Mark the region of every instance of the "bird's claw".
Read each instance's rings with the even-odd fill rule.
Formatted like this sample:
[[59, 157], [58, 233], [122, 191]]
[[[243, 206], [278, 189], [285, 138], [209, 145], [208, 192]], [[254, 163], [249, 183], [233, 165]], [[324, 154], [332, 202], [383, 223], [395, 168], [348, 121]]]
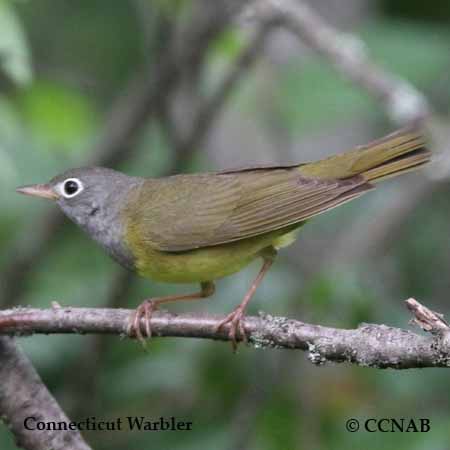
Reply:
[[136, 309], [130, 319], [127, 329], [127, 333], [129, 337], [134, 337], [146, 348], [146, 339], [151, 338], [152, 332], [150, 323], [151, 317], [156, 308], [156, 303], [152, 300], [144, 300]]
[[243, 323], [244, 315], [244, 309], [238, 307], [229, 314], [222, 320], [219, 323], [216, 327], [217, 332], [227, 324], [229, 324], [229, 331], [228, 336], [232, 346], [233, 352], [236, 352], [238, 345], [237, 339], [238, 335], [238, 331], [241, 339], [246, 345], [248, 341], [246, 330]]

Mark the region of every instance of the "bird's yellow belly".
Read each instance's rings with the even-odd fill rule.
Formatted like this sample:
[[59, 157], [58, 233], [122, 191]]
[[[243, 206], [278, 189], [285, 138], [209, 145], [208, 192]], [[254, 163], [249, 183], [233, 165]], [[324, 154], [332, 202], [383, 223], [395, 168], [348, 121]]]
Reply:
[[288, 245], [294, 240], [293, 234], [279, 230], [270, 233], [229, 243], [182, 252], [162, 252], [154, 249], [147, 245], [143, 247], [142, 242], [133, 242], [133, 239], [129, 239], [128, 244], [135, 258], [136, 271], [142, 276], [158, 281], [174, 283], [190, 283], [215, 280], [239, 271], [260, 255], [263, 249], [271, 246], [278, 247]]

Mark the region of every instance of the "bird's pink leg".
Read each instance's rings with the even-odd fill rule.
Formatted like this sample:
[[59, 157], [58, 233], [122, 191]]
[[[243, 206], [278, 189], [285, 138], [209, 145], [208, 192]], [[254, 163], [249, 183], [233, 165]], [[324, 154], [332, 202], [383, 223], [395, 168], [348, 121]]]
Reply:
[[245, 315], [245, 311], [247, 306], [259, 285], [273, 263], [274, 255], [270, 254], [269, 256], [263, 256], [264, 260], [263, 266], [244, 297], [241, 303], [217, 325], [216, 329], [219, 330], [227, 324], [230, 324], [229, 331], [229, 338], [232, 344], [233, 351], [236, 351], [237, 347], [237, 339], [238, 331], [241, 338], [244, 342], [247, 342], [247, 338], [245, 328], [242, 321]]
[[201, 291], [190, 294], [151, 298], [143, 301], [136, 309], [130, 320], [127, 330], [127, 335], [135, 337], [144, 345], [145, 343], [145, 339], [151, 337], [152, 333], [151, 331], [150, 320], [154, 311], [158, 309], [159, 305], [165, 303], [179, 301], [193, 300], [210, 297], [215, 292], [215, 286], [213, 282], [201, 282]]

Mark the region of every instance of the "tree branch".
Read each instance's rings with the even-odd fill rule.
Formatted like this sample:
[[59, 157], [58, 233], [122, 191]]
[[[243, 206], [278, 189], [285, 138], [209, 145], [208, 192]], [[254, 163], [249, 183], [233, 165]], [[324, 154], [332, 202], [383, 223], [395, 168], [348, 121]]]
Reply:
[[426, 97], [406, 79], [390, 72], [372, 60], [364, 42], [358, 37], [350, 33], [345, 33], [333, 27], [324, 20], [307, 4], [300, 0], [265, 0], [261, 2], [256, 2], [246, 10], [261, 20], [272, 20], [294, 33], [297, 37], [314, 51], [323, 57], [345, 78], [351, 81], [379, 100], [383, 106], [388, 117], [395, 123], [402, 124], [413, 122], [424, 122], [436, 163], [425, 170], [429, 178], [437, 181], [449, 179], [450, 173], [450, 153], [448, 149], [449, 134], [447, 121], [434, 114]]
[[[309, 360], [315, 364], [322, 364], [326, 362], [347, 362], [366, 367], [402, 369], [424, 367], [450, 367], [450, 330], [440, 316], [416, 302], [415, 307], [411, 307], [411, 298], [407, 305], [415, 313], [416, 321], [423, 321], [423, 310], [427, 311], [429, 317], [435, 317], [435, 322], [429, 320], [428, 331], [433, 332], [433, 337], [419, 335], [405, 330], [382, 325], [362, 324], [357, 329], [340, 329], [308, 324], [287, 318], [265, 315], [245, 318], [245, 327], [248, 333], [249, 343], [258, 348], [275, 348], [298, 349], [307, 351]], [[123, 309], [75, 308], [54, 307], [50, 309], [18, 308], [0, 311], [0, 334], [17, 335], [68, 333], [82, 334], [91, 333], [117, 334], [125, 337], [128, 322], [133, 311]], [[228, 341], [228, 327], [217, 331], [216, 327], [219, 322], [219, 317], [186, 314], [178, 315], [159, 311], [151, 318], [151, 325], [154, 335], [160, 337], [180, 337], [201, 338]]]
[[248, 11], [251, 16], [262, 17], [270, 17], [275, 20], [298, 36], [301, 40], [319, 54], [325, 58], [344, 76], [363, 88], [382, 102], [388, 115], [394, 122], [405, 123], [422, 119], [429, 115], [429, 106], [425, 97], [412, 85], [408, 81], [386, 71], [371, 60], [366, 49], [364, 42], [352, 34], [342, 32], [336, 29], [326, 22], [308, 5], [302, 1], [286, 0], [266, 0], [262, 2], [257, 2]]
[[15, 436], [17, 446], [30, 450], [63, 450], [67, 449], [76, 450], [89, 450], [90, 448], [77, 430], [59, 430], [55, 431], [47, 430], [27, 430], [24, 423], [27, 418], [34, 417], [36, 421], [69, 423], [69, 420], [45, 386], [29, 360], [18, 347], [14, 339], [2, 336], [0, 340], [0, 378], [1, 382], [0, 397], [0, 413], [1, 419]]

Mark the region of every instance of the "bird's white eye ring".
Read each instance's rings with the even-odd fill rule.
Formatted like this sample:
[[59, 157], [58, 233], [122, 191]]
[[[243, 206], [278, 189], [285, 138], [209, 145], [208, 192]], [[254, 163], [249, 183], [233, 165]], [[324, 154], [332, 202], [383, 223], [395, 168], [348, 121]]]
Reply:
[[71, 198], [79, 194], [84, 188], [83, 184], [82, 183], [79, 179], [75, 178], [69, 178], [65, 180], [64, 181], [61, 186], [61, 191], [62, 195], [66, 198]]

